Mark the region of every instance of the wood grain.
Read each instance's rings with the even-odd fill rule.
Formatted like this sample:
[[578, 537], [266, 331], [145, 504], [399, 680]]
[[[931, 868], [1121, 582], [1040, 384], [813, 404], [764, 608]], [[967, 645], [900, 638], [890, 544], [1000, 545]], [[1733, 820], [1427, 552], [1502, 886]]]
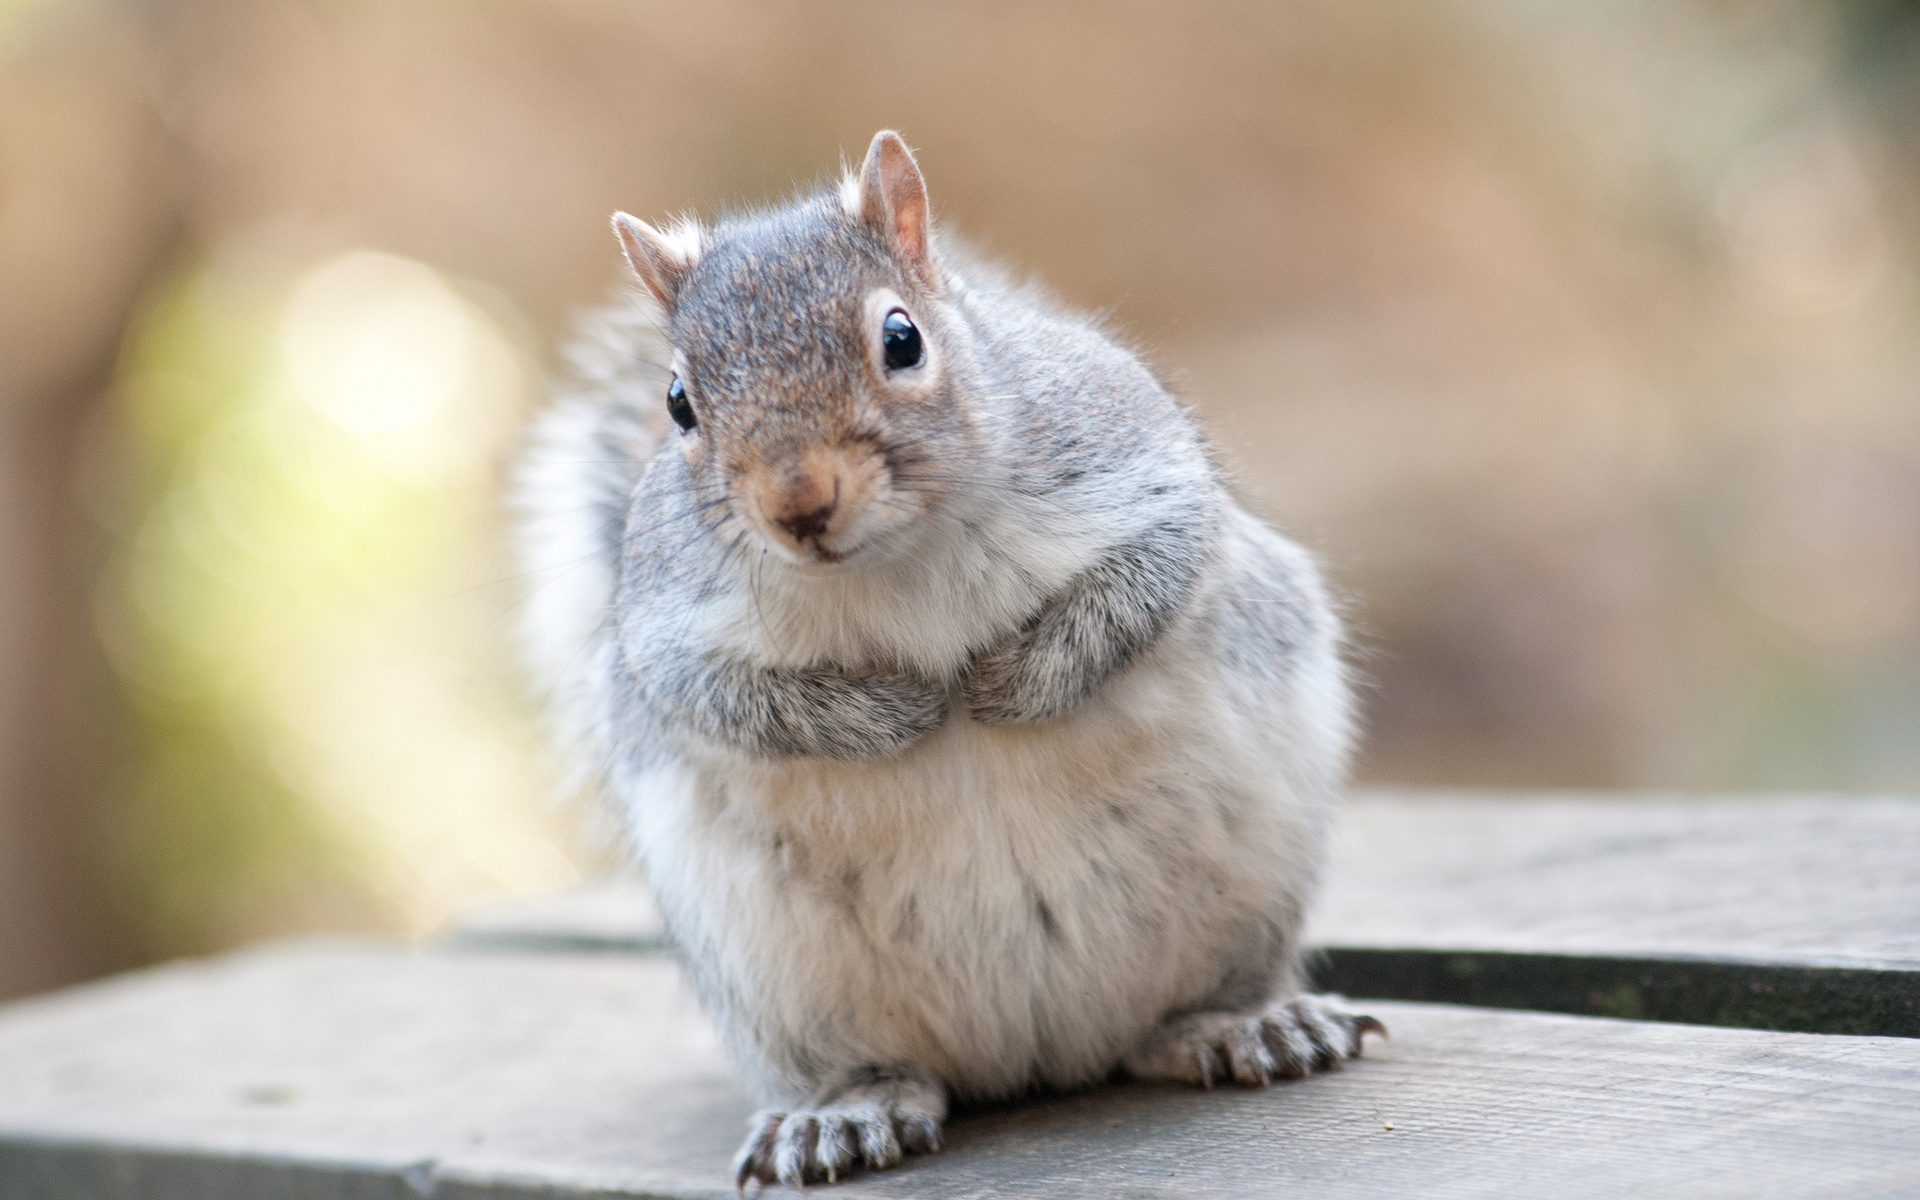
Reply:
[[[404, 1197], [732, 1196], [725, 1166], [751, 1106], [666, 956], [413, 952], [378, 946], [304, 946], [158, 970], [0, 1010], [0, 1194], [11, 1200]], [[1887, 1196], [1920, 1194], [1920, 1041], [1761, 1033], [1406, 1004], [1378, 1005], [1395, 1038], [1337, 1074], [1257, 1092], [1116, 1087], [960, 1118], [942, 1154], [832, 1190], [835, 1196], [1733, 1197]]]
[[1338, 824], [1324, 897], [1309, 930], [1316, 944], [1746, 961], [1816, 967], [1920, 970], [1920, 799], [1828, 796], [1755, 796], [1684, 798], [1668, 795], [1373, 791], [1353, 797]]

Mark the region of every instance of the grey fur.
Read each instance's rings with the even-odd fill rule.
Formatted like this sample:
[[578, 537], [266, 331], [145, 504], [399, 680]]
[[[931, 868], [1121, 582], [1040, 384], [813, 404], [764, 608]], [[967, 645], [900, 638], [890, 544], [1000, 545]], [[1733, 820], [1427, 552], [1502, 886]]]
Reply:
[[961, 690], [973, 718], [989, 725], [1035, 722], [1061, 715], [1083, 702], [1104, 679], [1123, 669], [1158, 636], [1186, 600], [1212, 549], [1204, 520], [1213, 514], [1197, 503], [1188, 511], [1173, 510], [1148, 534], [1116, 548], [1054, 598], [1028, 626], [973, 664]]
[[[663, 234], [623, 216], [618, 228], [660, 309], [659, 335], [631, 316], [604, 322], [522, 468], [523, 551], [535, 572], [587, 565], [529, 605], [528, 640], [574, 761], [606, 765], [605, 790], [624, 814], [704, 1004], [768, 1101], [736, 1163], [742, 1180], [827, 1180], [934, 1146], [949, 1098], [981, 1100], [1096, 1081], [1122, 1065], [1138, 1077], [1262, 1083], [1336, 1065], [1374, 1024], [1298, 992], [1299, 936], [1352, 734], [1338, 626], [1309, 557], [1234, 505], [1190, 420], [1136, 356], [1084, 319], [940, 245], [926, 242], [917, 168], [881, 134], [861, 181], [772, 210]], [[928, 350], [922, 365], [888, 367], [877, 327], [890, 307], [909, 313]], [[699, 424], [684, 435], [665, 423], [659, 399], [677, 368]], [[819, 505], [818, 530], [779, 517]]]
[[833, 669], [762, 668], [718, 652], [703, 654], [677, 646], [650, 657], [633, 671], [636, 701], [674, 732], [700, 737], [745, 754], [767, 757], [818, 757], [857, 761], [894, 753], [938, 726], [945, 717], [947, 691], [907, 673], [874, 671], [855, 673]]

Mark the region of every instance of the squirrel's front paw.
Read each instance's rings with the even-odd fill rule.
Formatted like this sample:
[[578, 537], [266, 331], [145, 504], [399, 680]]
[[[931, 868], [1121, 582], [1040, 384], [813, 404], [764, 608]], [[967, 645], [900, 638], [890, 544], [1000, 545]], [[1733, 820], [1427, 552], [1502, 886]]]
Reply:
[[1387, 1034], [1383, 1024], [1371, 1016], [1347, 1013], [1324, 997], [1298, 996], [1254, 1013], [1201, 1012], [1168, 1019], [1123, 1060], [1124, 1069], [1137, 1079], [1179, 1081], [1210, 1089], [1216, 1081], [1230, 1080], [1248, 1087], [1264, 1086], [1277, 1079], [1299, 1079], [1312, 1072], [1339, 1068], [1347, 1058], [1360, 1057], [1364, 1033]]
[[946, 1107], [943, 1090], [937, 1084], [917, 1079], [890, 1079], [846, 1090], [822, 1107], [789, 1112], [763, 1111], [751, 1118], [750, 1133], [735, 1159], [736, 1184], [743, 1190], [749, 1180], [799, 1187], [818, 1182], [835, 1182], [862, 1168], [880, 1170], [896, 1166], [906, 1154], [928, 1153], [939, 1149], [939, 1134]]
[[797, 689], [803, 702], [792, 704], [777, 712], [776, 721], [781, 728], [773, 740], [784, 752], [849, 760], [866, 760], [896, 752], [940, 726], [946, 716], [947, 691], [913, 675], [879, 673], [856, 676], [823, 673], [801, 677]]
[[976, 659], [962, 685], [962, 698], [973, 719], [989, 726], [1035, 722], [1062, 715], [1083, 697], [1074, 666], [1063, 654], [1051, 653], [1032, 629], [1011, 638]]

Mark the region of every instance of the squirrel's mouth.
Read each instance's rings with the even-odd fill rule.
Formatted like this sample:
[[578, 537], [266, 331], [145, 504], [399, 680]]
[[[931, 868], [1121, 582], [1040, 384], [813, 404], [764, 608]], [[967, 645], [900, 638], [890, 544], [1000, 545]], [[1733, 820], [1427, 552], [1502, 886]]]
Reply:
[[756, 521], [758, 537], [765, 548], [775, 558], [791, 568], [802, 570], [840, 567], [857, 558], [868, 548], [870, 541], [853, 530], [823, 530], [796, 537], [790, 531], [763, 521]]
[[888, 522], [883, 499], [889, 488], [884, 461], [862, 446], [812, 446], [797, 454], [777, 460], [756, 462], [741, 472], [733, 486], [747, 516], [770, 550], [790, 565], [800, 568], [838, 567], [860, 556]]
[[796, 539], [768, 536], [763, 540], [775, 558], [790, 569], [804, 573], [832, 572], [842, 569], [855, 568], [872, 560], [874, 550], [891, 542], [885, 535], [871, 536], [875, 531], [867, 530], [862, 537], [862, 531], [847, 531], [854, 536], [843, 534]]

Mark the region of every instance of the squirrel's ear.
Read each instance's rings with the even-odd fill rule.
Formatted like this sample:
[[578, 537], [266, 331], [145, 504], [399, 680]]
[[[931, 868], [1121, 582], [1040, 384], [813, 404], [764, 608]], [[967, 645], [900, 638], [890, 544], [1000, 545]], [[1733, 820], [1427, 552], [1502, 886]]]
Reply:
[[858, 188], [858, 218], [881, 234], [898, 260], [924, 287], [937, 288], [937, 273], [933, 265], [930, 244], [930, 213], [924, 181], [913, 155], [898, 133], [885, 129], [874, 136], [860, 176]]
[[667, 234], [624, 212], [616, 212], [612, 219], [613, 229], [620, 241], [628, 262], [638, 277], [669, 312], [674, 308], [677, 295], [687, 275], [699, 256], [700, 238], [699, 228], [689, 220], [680, 222]]

